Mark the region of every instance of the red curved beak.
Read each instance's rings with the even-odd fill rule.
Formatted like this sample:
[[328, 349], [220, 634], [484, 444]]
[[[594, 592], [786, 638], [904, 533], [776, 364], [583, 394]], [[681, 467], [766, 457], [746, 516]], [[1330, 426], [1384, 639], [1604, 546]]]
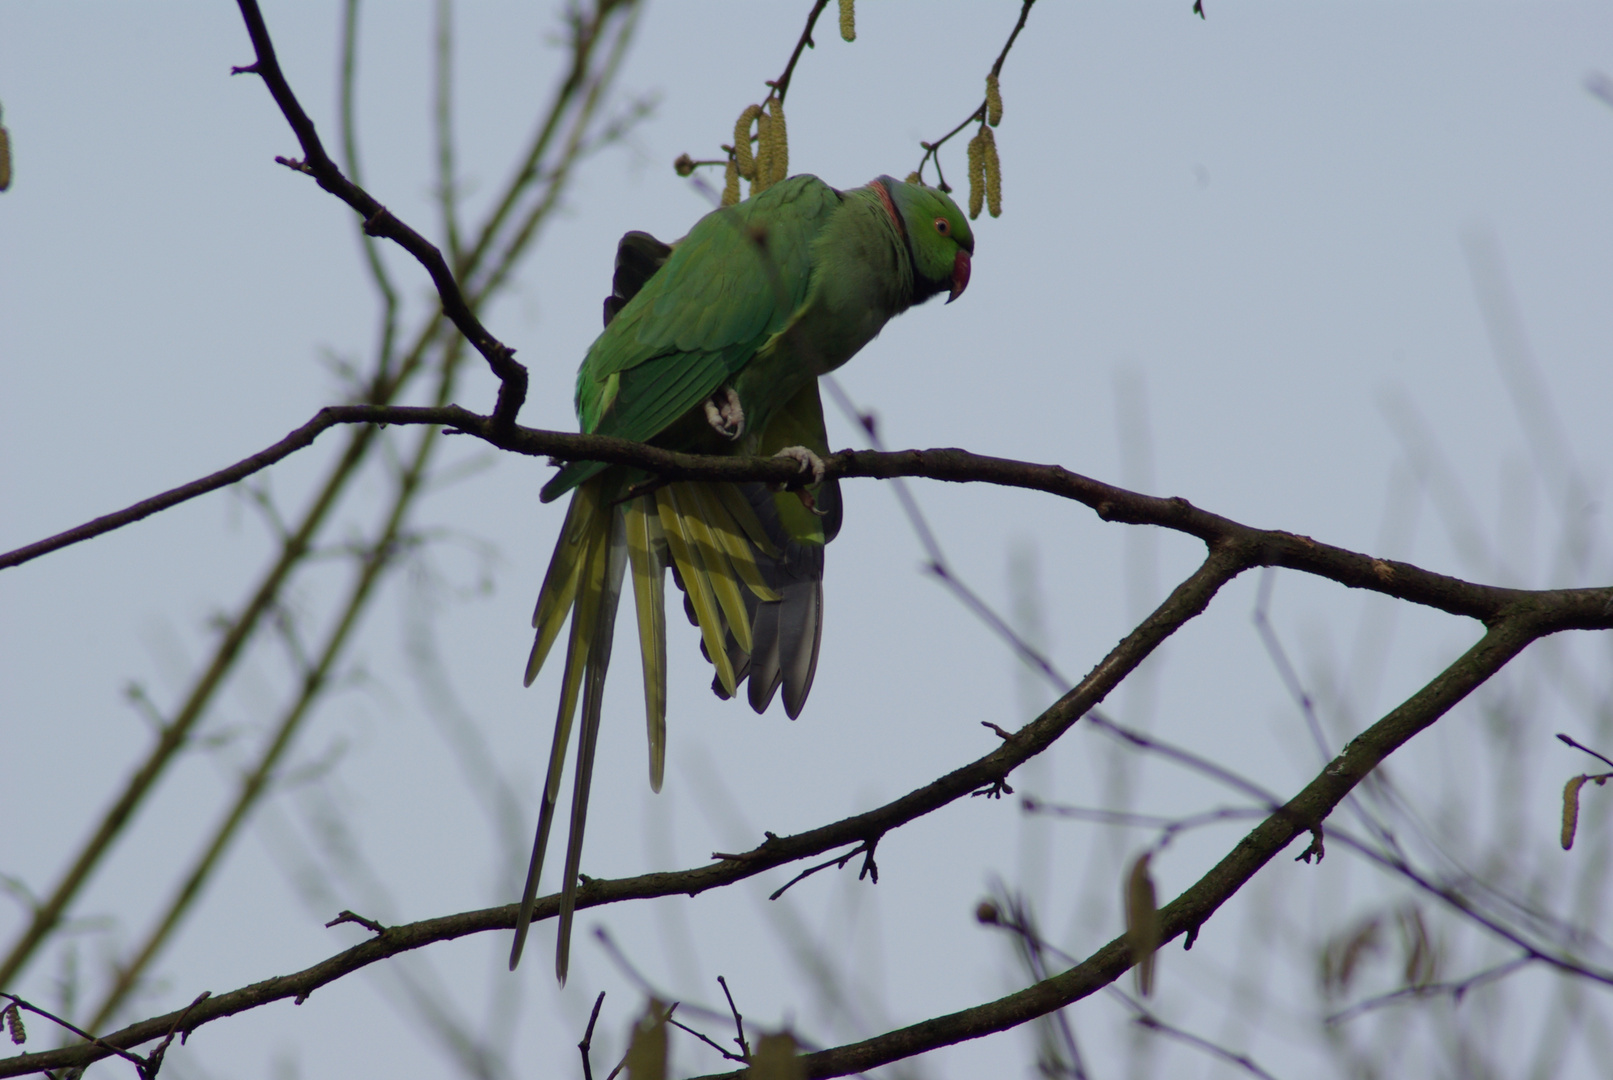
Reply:
[[964, 292], [969, 282], [971, 270], [971, 262], [969, 252], [960, 248], [956, 254], [951, 282], [951, 289], [947, 303], [954, 301]]

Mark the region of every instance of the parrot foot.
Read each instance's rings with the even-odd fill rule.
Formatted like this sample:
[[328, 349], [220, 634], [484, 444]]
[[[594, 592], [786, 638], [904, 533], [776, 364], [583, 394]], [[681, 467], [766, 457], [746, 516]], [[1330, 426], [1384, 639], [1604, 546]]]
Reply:
[[791, 446], [780, 450], [773, 456], [787, 458], [799, 463], [800, 471], [804, 473], [811, 471], [813, 485], [821, 484], [824, 480], [826, 465], [822, 458], [812, 451], [802, 446]]
[[744, 412], [737, 394], [732, 387], [725, 386], [709, 397], [704, 405], [705, 414], [709, 424], [718, 434], [729, 440], [735, 440], [739, 438], [744, 428], [745, 422]]

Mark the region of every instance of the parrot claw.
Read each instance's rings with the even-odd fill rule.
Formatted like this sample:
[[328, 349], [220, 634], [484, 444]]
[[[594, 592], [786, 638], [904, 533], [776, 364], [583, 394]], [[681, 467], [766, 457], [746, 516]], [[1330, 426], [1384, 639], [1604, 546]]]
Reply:
[[804, 473], [811, 471], [813, 485], [821, 484], [825, 478], [826, 465], [822, 458], [812, 451], [802, 446], [790, 446], [779, 451], [773, 456], [788, 458], [799, 463], [800, 471]]
[[711, 427], [720, 435], [729, 440], [737, 440], [743, 431], [745, 423], [744, 412], [737, 394], [732, 387], [724, 386], [707, 400], [704, 406], [706, 418]]

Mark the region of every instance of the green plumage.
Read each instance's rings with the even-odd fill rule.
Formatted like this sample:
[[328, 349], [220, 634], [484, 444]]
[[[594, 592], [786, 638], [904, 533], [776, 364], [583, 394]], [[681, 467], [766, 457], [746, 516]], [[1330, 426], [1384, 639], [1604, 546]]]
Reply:
[[[606, 328], [589, 350], [577, 375], [576, 406], [582, 430], [700, 453], [828, 455], [817, 377], [843, 364], [900, 311], [945, 290], [955, 299], [967, 284], [973, 240], [965, 217], [944, 193], [884, 177], [846, 193], [804, 174], [778, 183], [754, 198], [709, 214], [673, 246], [630, 232], [619, 245], [613, 295], [605, 301]], [[814, 676], [822, 618], [823, 548], [840, 528], [840, 498], [835, 481], [809, 485], [801, 492], [773, 492], [760, 485], [676, 481], [630, 497], [634, 485], [652, 478], [630, 468], [581, 461], [568, 464], [541, 489], [544, 502], [575, 492], [534, 612], [535, 640], [525, 679], [531, 684], [571, 615], [561, 698], [537, 833], [511, 957], [513, 969], [523, 947], [558, 800], [564, 759], [578, 705], [582, 710], [571, 824], [561, 902], [556, 972], [564, 982], [593, 758], [617, 604], [629, 575], [639, 622], [652, 788], [659, 790], [664, 772], [666, 688], [664, 577], [670, 567], [715, 673], [714, 690], [727, 698], [747, 681], [750, 704], [761, 713], [781, 687], [789, 716], [799, 714]]]

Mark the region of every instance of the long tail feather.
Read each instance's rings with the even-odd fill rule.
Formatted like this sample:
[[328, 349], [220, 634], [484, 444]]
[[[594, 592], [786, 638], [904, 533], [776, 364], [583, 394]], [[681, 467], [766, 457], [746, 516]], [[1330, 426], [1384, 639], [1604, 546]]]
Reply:
[[688, 536], [685, 514], [681, 510], [678, 494], [679, 485], [671, 484], [655, 492], [660, 517], [672, 560], [678, 569], [678, 580], [694, 610], [707, 652], [729, 697], [734, 695], [737, 686], [732, 665], [724, 645], [727, 629], [698, 548]]
[[585, 558], [586, 540], [602, 509], [597, 485], [578, 491], [571, 503], [535, 608], [532, 624], [537, 633], [524, 678], [525, 685], [530, 686], [536, 677], [567, 615], [572, 609]]
[[582, 703], [582, 716], [574, 781], [572, 812], [560, 902], [555, 971], [560, 984], [565, 984], [569, 966], [569, 950], [588, 803], [606, 678], [614, 634], [615, 617], [622, 587], [627, 554], [623, 515], [612, 513], [610, 534], [604, 549], [595, 555], [598, 565], [589, 567], [590, 589], [598, 581], [591, 639], [588, 651]]
[[[516, 967], [523, 951], [537, 895], [546, 848], [555, 815], [564, 766], [564, 758], [600, 609], [600, 596], [611, 517], [604, 506], [599, 484], [586, 484], [575, 493], [538, 606], [539, 615], [553, 622], [556, 628], [570, 609], [572, 617], [563, 682], [540, 813], [510, 956], [511, 971]], [[540, 647], [547, 652], [546, 631], [551, 644], [554, 636], [545, 621], [538, 629], [538, 641], [534, 648], [535, 664], [541, 665]], [[568, 602], [555, 613], [544, 602], [559, 603], [551, 598], [569, 594]], [[529, 662], [528, 685], [537, 671]], [[557, 574], [557, 564], [566, 561]]]
[[626, 544], [631, 567], [643, 670], [651, 789], [658, 793], [663, 784], [666, 742], [666, 644], [664, 586], [667, 545], [653, 496], [641, 496], [628, 504], [625, 511]]

